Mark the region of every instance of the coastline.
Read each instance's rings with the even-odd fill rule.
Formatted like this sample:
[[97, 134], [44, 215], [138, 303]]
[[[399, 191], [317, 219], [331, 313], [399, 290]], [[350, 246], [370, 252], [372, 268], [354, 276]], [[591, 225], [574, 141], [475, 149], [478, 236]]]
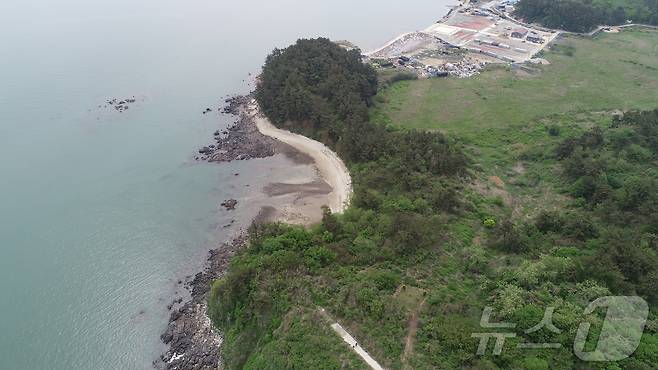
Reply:
[[[351, 176], [346, 166], [336, 153], [323, 144], [299, 134], [277, 128], [261, 111], [252, 93], [245, 96], [236, 96], [225, 100], [227, 106], [222, 109], [222, 113], [236, 116], [237, 120], [234, 125], [223, 131], [214, 132], [215, 143], [201, 148], [194, 159], [211, 163], [218, 163], [271, 157], [280, 153], [295, 162], [313, 165], [316, 170], [316, 178], [309, 182], [269, 183], [261, 191], [270, 199], [279, 199], [279, 205], [262, 207], [251, 223], [281, 222], [294, 225], [309, 226], [322, 220], [322, 206], [326, 205], [334, 213], [342, 213], [347, 209], [353, 192]], [[162, 341], [168, 346], [168, 350], [153, 362], [154, 368], [167, 370], [192, 368], [196, 369], [213, 370], [221, 366], [220, 347], [223, 340], [220, 332], [214, 328], [207, 314], [207, 303], [212, 282], [222, 277], [229, 267], [231, 258], [246, 246], [247, 239], [244, 233], [216, 249], [210, 250], [204, 269], [184, 285], [190, 292], [192, 298], [186, 302], [175, 300], [170, 307], [174, 307], [166, 330], [161, 336]], [[392, 40], [376, 50], [382, 50], [398, 41], [403, 35]], [[454, 10], [453, 9], [438, 22], [444, 21]]]
[[[191, 294], [191, 299], [178, 308], [172, 311], [167, 328], [160, 338], [170, 348], [152, 363], [155, 369], [217, 369], [219, 362], [219, 351], [222, 341], [222, 337], [214, 328], [207, 314], [207, 300], [212, 282], [222, 276], [228, 268], [231, 258], [244, 246], [245, 238], [240, 236], [218, 248], [210, 251], [203, 271], [196, 274], [191, 281], [186, 282], [185, 287]], [[181, 300], [173, 302], [181, 304]]]
[[[219, 163], [270, 157], [280, 153], [294, 162], [315, 166], [315, 177], [311, 181], [267, 184], [261, 191], [277, 205], [262, 207], [250, 224], [281, 222], [296, 225], [309, 226], [322, 220], [322, 206], [326, 205], [335, 213], [341, 213], [347, 208], [352, 192], [351, 176], [344, 163], [336, 154], [323, 144], [306, 137], [276, 128], [261, 112], [253, 96], [239, 96], [227, 100], [228, 105], [222, 112], [238, 117], [236, 123], [225, 131], [214, 133], [216, 143], [200, 149], [196, 160]], [[166, 331], [161, 336], [161, 340], [168, 346], [168, 350], [152, 363], [156, 369], [217, 369], [220, 364], [220, 347], [223, 337], [213, 326], [207, 314], [207, 302], [212, 282], [222, 277], [229, 267], [231, 258], [247, 245], [247, 235], [243, 233], [216, 249], [210, 250], [204, 269], [184, 284], [192, 298], [184, 303], [179, 297], [168, 306], [172, 310]]]
[[[264, 115], [252, 96], [240, 97], [241, 102], [233, 109], [241, 118], [237, 125], [226, 133], [228, 139], [216, 138], [220, 145], [204, 148], [205, 161], [214, 162], [225, 162], [272, 156], [276, 154], [284, 154], [290, 158], [312, 164], [317, 170], [316, 181], [301, 183], [271, 183], [263, 188], [263, 193], [272, 198], [300, 194], [295, 198], [304, 202], [303, 206], [292, 201], [286, 208], [262, 207], [260, 214], [251, 222], [282, 222], [309, 226], [318, 220], [310, 216], [309, 210], [315, 208], [325, 200], [333, 213], [343, 212], [348, 206], [352, 191], [351, 177], [345, 165], [336, 154], [324, 145], [309, 138], [275, 127]], [[213, 281], [219, 278], [227, 271], [231, 258], [249, 241], [242, 235], [231, 242], [210, 252], [207, 267], [188, 284], [193, 299], [172, 314], [169, 327], [162, 337], [164, 342], [171, 345], [170, 350], [160, 359], [165, 368], [187, 368], [216, 369], [220, 364], [219, 352], [222, 341], [221, 334], [214, 329], [206, 313], [208, 294]], [[310, 207], [306, 201], [313, 198], [314, 202]], [[297, 217], [306, 212], [307, 216]], [[233, 146], [225, 150], [229, 143]], [[246, 150], [250, 153], [239, 153]]]
[[247, 107], [249, 113], [255, 122], [258, 129], [262, 134], [289, 145], [304, 154], [312, 158], [317, 169], [320, 178], [329, 184], [332, 190], [328, 195], [329, 207], [333, 213], [341, 213], [345, 211], [349, 204], [352, 192], [352, 179], [346, 166], [336, 153], [323, 144], [319, 142], [298, 134], [293, 133], [289, 131], [277, 128], [264, 116], [256, 102], [252, 100]]

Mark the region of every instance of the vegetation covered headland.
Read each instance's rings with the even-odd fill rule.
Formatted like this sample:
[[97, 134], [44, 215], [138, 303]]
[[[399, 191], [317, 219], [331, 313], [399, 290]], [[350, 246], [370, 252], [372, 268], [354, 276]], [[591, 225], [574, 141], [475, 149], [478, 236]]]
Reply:
[[[365, 362], [331, 328], [328, 316], [338, 321], [379, 364], [390, 369], [442, 369], [465, 368], [508, 369], [590, 369], [592, 364], [574, 356], [574, 341], [580, 322], [590, 322], [592, 335], [585, 346], [593, 351], [606, 312], [583, 315], [585, 306], [602, 296], [640, 296], [650, 304], [649, 318], [638, 348], [629, 358], [603, 363], [602, 368], [652, 369], [658, 361], [658, 170], [658, 32], [638, 28], [592, 38], [564, 37], [543, 54], [550, 64], [518, 67], [492, 66], [476, 77], [402, 81], [383, 76], [362, 61], [358, 50], [347, 51], [326, 39], [301, 40], [268, 56], [256, 94], [261, 109], [275, 125], [319, 140], [337, 152], [350, 169], [355, 192], [350, 207], [340, 215], [325, 209], [321, 223], [306, 228], [277, 223], [251, 227], [248, 246], [232, 260], [228, 273], [213, 284], [208, 314], [225, 335], [221, 350], [224, 365], [231, 369], [295, 368], [314, 369], [368, 368]], [[480, 325], [484, 307], [490, 307], [495, 321], [516, 323], [501, 352], [478, 354], [479, 339], [472, 335], [487, 330]], [[548, 309], [554, 330], [529, 330], [544, 320]], [[553, 347], [527, 349], [526, 343], [553, 343]]]
[[[302, 40], [287, 49], [275, 51], [267, 60], [256, 94], [263, 111], [279, 126], [317, 138], [336, 150], [351, 169], [354, 185], [353, 205], [342, 215], [334, 215], [327, 209], [320, 225], [307, 229], [280, 224], [257, 226], [252, 229], [249, 249], [235, 258], [227, 275], [213, 286], [209, 314], [226, 335], [222, 348], [227, 365], [232, 368], [286, 368], [292, 366], [304, 368], [335, 368], [347, 361], [360, 368], [361, 363], [329, 328], [319, 314], [320, 306], [339, 318], [352, 316], [375, 323], [388, 317], [393, 321], [378, 328], [380, 337], [406, 316], [401, 308], [389, 313], [382, 294], [387, 291], [392, 294], [399, 284], [400, 274], [389, 268], [401, 262], [408, 265], [409, 259], [430, 248], [440, 235], [436, 231], [443, 226], [442, 212], [455, 212], [460, 207], [457, 191], [467, 173], [468, 160], [457, 143], [440, 133], [388, 128], [368, 120], [368, 109], [377, 90], [377, 74], [371, 67], [363, 64], [359, 52], [346, 51], [325, 39]], [[359, 290], [361, 304], [375, 305], [366, 311], [341, 304], [340, 294], [354, 295]], [[396, 329], [386, 341], [394, 347], [400, 333]], [[372, 286], [372, 278], [381, 282]]]

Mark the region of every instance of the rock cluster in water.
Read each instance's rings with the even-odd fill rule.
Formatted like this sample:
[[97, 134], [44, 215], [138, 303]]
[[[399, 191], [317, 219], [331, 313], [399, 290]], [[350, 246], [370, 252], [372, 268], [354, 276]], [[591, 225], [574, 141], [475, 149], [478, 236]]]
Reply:
[[124, 111], [129, 109], [129, 105], [135, 103], [136, 101], [135, 97], [133, 96], [134, 97], [120, 100], [116, 98], [111, 99], [106, 102], [106, 107], [108, 106], [112, 107], [117, 111], [120, 113], [124, 112]]
[[220, 204], [227, 210], [235, 210], [235, 209], [237, 205], [238, 201], [234, 199], [229, 199]]

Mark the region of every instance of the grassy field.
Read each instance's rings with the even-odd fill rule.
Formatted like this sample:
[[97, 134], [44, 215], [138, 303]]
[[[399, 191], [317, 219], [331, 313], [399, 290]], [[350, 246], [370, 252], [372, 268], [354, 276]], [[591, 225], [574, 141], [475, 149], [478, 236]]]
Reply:
[[[371, 114], [372, 120], [407, 128], [442, 131], [458, 138], [467, 148], [475, 168], [476, 193], [487, 196], [490, 201], [502, 203], [518, 217], [525, 218], [534, 216], [543, 209], [562, 207], [565, 200], [559, 193], [554, 180], [558, 175], [554, 170], [555, 160], [541, 155], [566, 137], [575, 135], [595, 125], [605, 126], [610, 124], [611, 112], [629, 109], [653, 109], [658, 107], [658, 32], [645, 30], [627, 30], [618, 34], [603, 34], [593, 39], [569, 36], [561, 40], [543, 55], [551, 65], [531, 66], [532, 70], [496, 66], [471, 79], [450, 78], [399, 82], [381, 91]], [[551, 129], [558, 131], [550, 135]]]
[[562, 40], [543, 56], [552, 64], [533, 67], [533, 71], [503, 67], [494, 67], [473, 79], [459, 79], [455, 78], [400, 82], [381, 92], [372, 115], [373, 120], [391, 123], [409, 128], [440, 130], [452, 133], [473, 133], [486, 128], [527, 124], [552, 115], [576, 114], [582, 112], [620, 110], [636, 108], [654, 108], [658, 99], [658, 32], [645, 30], [630, 30], [617, 34], [603, 34], [594, 39], [568, 37]]
[[[555, 147], [566, 138], [577, 137], [594, 126], [609, 128], [612, 113], [619, 110], [658, 108], [658, 31], [628, 30], [618, 34], [603, 34], [593, 39], [566, 37], [543, 55], [551, 64], [522, 69], [495, 67], [472, 79], [453, 78], [398, 82], [381, 91], [371, 112], [371, 120], [408, 128], [443, 131], [463, 142], [474, 163], [472, 183], [464, 189], [464, 195], [474, 210], [451, 220], [449, 227], [449, 240], [442, 245], [440, 253], [430, 253], [420, 262], [406, 271], [407, 276], [417, 276], [416, 286], [427, 292], [426, 305], [420, 310], [418, 331], [413, 352], [405, 361], [413, 368], [458, 368], [469, 362], [473, 368], [496, 368], [490, 359], [473, 356], [475, 343], [462, 333], [476, 332], [481, 307], [487, 304], [485, 286], [528, 268], [542, 265], [542, 257], [498, 254], [485, 244], [490, 232], [483, 226], [483, 219], [512, 220], [517, 223], [532, 222], [541, 211], [578, 210], [577, 201], [567, 194], [560, 163], [553, 154]], [[529, 355], [520, 351], [508, 351], [506, 360], [494, 359], [501, 367], [547, 369], [554, 363], [571, 369], [577, 365], [569, 351]], [[569, 246], [570, 241], [547, 242], [540, 249], [545, 254], [558, 253], [562, 244]], [[650, 348], [653, 337], [647, 337], [644, 348]]]

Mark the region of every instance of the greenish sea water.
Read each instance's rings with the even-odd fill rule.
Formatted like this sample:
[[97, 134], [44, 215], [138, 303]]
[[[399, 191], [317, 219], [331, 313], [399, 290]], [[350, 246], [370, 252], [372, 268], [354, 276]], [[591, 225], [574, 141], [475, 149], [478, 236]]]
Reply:
[[[164, 348], [158, 337], [167, 324], [167, 305], [177, 296], [186, 294], [175, 282], [201, 270], [207, 251], [237, 232], [237, 226], [225, 228], [234, 218], [238, 224], [250, 219], [264, 200], [258, 189], [271, 181], [283, 181], [309, 169], [281, 157], [222, 165], [199, 164], [192, 161], [196, 149], [212, 140], [212, 132], [231, 123], [231, 118], [215, 113], [224, 95], [246, 92], [249, 74], [257, 71], [270, 49], [285, 46], [299, 37], [329, 36], [333, 39], [349, 39], [365, 49], [377, 47], [400, 32], [423, 28], [446, 13], [449, 0], [423, 0], [410, 4], [367, 1], [299, 1], [147, 0], [141, 1], [24, 0], [0, 2], [0, 331], [0, 369], [147, 369]], [[104, 106], [107, 99], [134, 97], [138, 101], [122, 114]], [[218, 205], [230, 197], [242, 200], [238, 210], [230, 214]], [[207, 106], [216, 110], [209, 115], [200, 114]]]

